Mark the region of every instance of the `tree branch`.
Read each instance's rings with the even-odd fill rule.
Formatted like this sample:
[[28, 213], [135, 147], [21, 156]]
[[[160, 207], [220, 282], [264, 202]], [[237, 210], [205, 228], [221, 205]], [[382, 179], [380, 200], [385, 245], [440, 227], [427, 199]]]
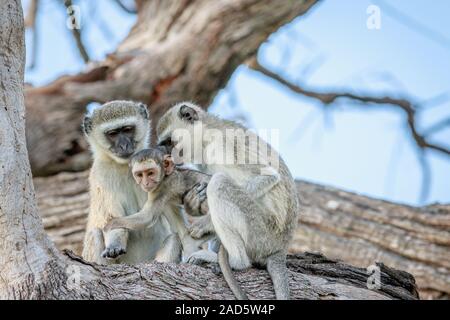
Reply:
[[406, 99], [388, 97], [390, 96], [379, 97], [372, 95], [360, 95], [349, 92], [325, 92], [318, 90], [309, 90], [302, 87], [287, 80], [276, 73], [269, 70], [260, 64], [256, 58], [252, 58], [247, 63], [250, 68], [263, 74], [268, 77], [273, 79], [280, 83], [292, 91], [301, 95], [318, 100], [325, 105], [329, 105], [340, 99], [347, 99], [368, 104], [389, 105], [401, 109], [407, 116], [407, 124], [410, 130], [413, 139], [419, 148], [424, 149], [429, 149], [440, 152], [447, 156], [450, 156], [450, 148], [429, 142], [426, 138], [427, 134], [419, 134], [416, 125], [416, 108], [414, 104]]
[[79, 24], [79, 20], [78, 22], [76, 17], [75, 12], [72, 6], [72, 0], [64, 0], [64, 4], [69, 18], [72, 19], [72, 24], [71, 31], [75, 40], [78, 50], [84, 62], [87, 63], [90, 61], [89, 55], [82, 41], [81, 33], [81, 29], [78, 24]]
[[80, 128], [81, 119], [87, 105], [92, 102], [101, 103], [116, 99], [135, 100], [149, 104], [153, 124], [174, 103], [189, 98], [207, 108], [219, 90], [224, 87], [235, 69], [258, 50], [259, 46], [278, 28], [309, 11], [318, 0], [280, 1], [274, 0], [194, 1], [137, 1], [138, 17], [136, 24], [115, 52], [90, 69], [75, 76], [65, 76], [44, 87], [28, 88], [25, 92], [27, 111], [27, 139], [33, 175], [46, 175], [65, 170], [78, 170], [89, 167], [87, 146]]
[[[198, 266], [186, 264], [160, 263], [148, 263], [135, 266], [122, 265], [104, 266], [86, 262], [69, 251], [65, 251], [69, 265], [79, 266], [82, 275], [89, 274], [86, 280], [82, 278], [79, 285], [77, 298], [102, 299], [133, 299], [137, 297], [141, 299], [197, 299], [234, 300], [234, 297], [225, 282], [222, 275], [215, 275], [211, 270], [211, 265]], [[381, 285], [379, 289], [371, 290], [367, 289], [368, 272], [364, 269], [353, 267], [327, 258], [319, 254], [306, 253], [288, 256], [287, 265], [289, 270], [291, 294], [294, 299], [414, 299], [418, 297], [413, 277], [407, 273], [389, 268], [379, 263], [381, 279]], [[238, 282], [248, 294], [250, 299], [274, 299], [273, 285], [266, 270], [251, 269], [233, 272]]]
[[[378, 261], [395, 268], [414, 274], [423, 298], [430, 297], [450, 296], [450, 285], [447, 280], [450, 276], [450, 261], [448, 255], [450, 248], [450, 205], [437, 205], [418, 208], [377, 200], [335, 189], [298, 181], [297, 186], [302, 206], [297, 229], [290, 247], [290, 253], [296, 253], [306, 251], [322, 252], [332, 259], [340, 259], [348, 263], [364, 268]], [[62, 173], [51, 177], [34, 179], [39, 207], [46, 231], [60, 249], [70, 249], [79, 254], [81, 250], [89, 204], [88, 185], [88, 171], [76, 173]]]
[[137, 10], [136, 9], [132, 9], [127, 6], [120, 0], [114, 0], [114, 1], [121, 9], [130, 14], [136, 14], [137, 12]]
[[327, 106], [330, 105], [340, 99], [348, 99], [366, 104], [385, 105], [390, 105], [403, 111], [406, 115], [406, 123], [412, 138], [418, 148], [417, 154], [422, 170], [423, 175], [422, 182], [422, 188], [420, 198], [421, 201], [425, 201], [429, 193], [431, 177], [431, 173], [426, 156], [426, 150], [433, 150], [446, 156], [450, 156], [450, 148], [445, 146], [430, 142], [428, 139], [429, 135], [449, 126], [449, 118], [427, 130], [421, 135], [417, 129], [416, 113], [417, 107], [407, 99], [395, 98], [387, 96], [382, 97], [378, 97], [374, 95], [360, 95], [349, 92], [326, 92], [318, 90], [308, 90], [297, 84], [292, 83], [278, 74], [269, 70], [260, 64], [256, 57], [252, 57], [247, 63], [250, 68], [278, 82], [292, 91], [298, 94], [314, 99], [318, 100]]
[[447, 156], [450, 156], [450, 148], [429, 142], [426, 138], [427, 134], [419, 134], [416, 125], [416, 108], [414, 104], [406, 99], [388, 97], [390, 96], [379, 97], [372, 95], [360, 95], [349, 92], [325, 92], [318, 90], [309, 90], [302, 87], [287, 80], [276, 73], [269, 70], [260, 64], [254, 56], [247, 64], [250, 68], [263, 74], [266, 76], [275, 80], [289, 89], [294, 92], [304, 96], [318, 100], [325, 105], [329, 105], [340, 99], [347, 99], [368, 104], [389, 105], [401, 109], [407, 116], [407, 124], [410, 130], [413, 139], [419, 148], [424, 149], [430, 149], [441, 153]]

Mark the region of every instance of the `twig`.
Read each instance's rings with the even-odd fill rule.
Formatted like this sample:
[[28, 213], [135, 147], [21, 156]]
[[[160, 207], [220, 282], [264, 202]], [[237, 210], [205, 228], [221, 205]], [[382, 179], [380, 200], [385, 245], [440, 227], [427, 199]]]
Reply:
[[444, 146], [432, 143], [427, 140], [425, 135], [419, 134], [419, 133], [416, 127], [416, 105], [404, 98], [395, 98], [387, 96], [382, 97], [378, 97], [374, 95], [361, 95], [349, 92], [325, 92], [308, 90], [283, 78], [279, 75], [265, 68], [258, 62], [256, 58], [251, 58], [248, 63], [249, 67], [275, 80], [288, 88], [292, 91], [301, 95], [321, 101], [324, 105], [329, 105], [340, 99], [348, 99], [368, 104], [390, 105], [398, 108], [403, 111], [407, 116], [407, 124], [410, 131], [411, 135], [418, 147], [425, 149], [430, 149], [444, 154], [445, 155], [450, 156], [450, 149]]
[[136, 14], [137, 12], [137, 10], [128, 8], [121, 0], [114, 0], [114, 1], [121, 9], [130, 14]]
[[[81, 33], [80, 29], [76, 27], [72, 27], [71, 30], [75, 40], [79, 52], [82, 58], [85, 63], [88, 63], [90, 60], [89, 56], [82, 41], [81, 37]], [[75, 21], [76, 18], [74, 14], [75, 13], [73, 9], [72, 8], [72, 1], [70, 0], [64, 0], [64, 4], [66, 8], [68, 16]]]

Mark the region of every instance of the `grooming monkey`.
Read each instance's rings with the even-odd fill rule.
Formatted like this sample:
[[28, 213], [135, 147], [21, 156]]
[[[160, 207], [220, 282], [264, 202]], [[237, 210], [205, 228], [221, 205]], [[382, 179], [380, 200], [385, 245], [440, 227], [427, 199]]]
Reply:
[[[129, 216], [114, 218], [103, 228], [107, 232], [119, 228], [124, 228], [128, 230], [141, 230], [152, 226], [161, 215], [165, 215], [177, 234], [181, 241], [184, 256], [189, 257], [195, 252], [201, 250], [201, 245], [209, 239], [199, 240], [194, 240], [189, 234], [180, 210], [184, 195], [198, 183], [207, 183], [211, 176], [194, 170], [176, 168], [174, 163], [170, 155], [158, 148], [151, 148], [142, 150], [133, 156], [130, 161], [130, 165], [133, 176], [136, 182], [144, 191], [148, 193], [148, 199], [143, 208], [137, 213]], [[245, 294], [232, 275], [230, 266], [226, 255], [219, 255], [219, 263], [225, 278], [230, 287], [235, 294], [237, 298], [246, 298]]]
[[150, 136], [150, 124], [148, 112], [145, 105], [129, 101], [111, 101], [94, 110], [91, 115], [86, 115], [83, 122], [83, 130], [92, 150], [93, 156], [93, 162], [89, 177], [90, 191], [90, 206], [82, 256], [87, 260], [103, 264], [120, 263], [126, 263], [133, 264], [154, 259], [161, 261], [179, 261], [181, 247], [177, 235], [171, 233], [169, 224], [164, 217], [157, 219], [152, 227], [143, 230], [131, 231], [124, 229], [117, 229], [104, 232], [102, 230], [109, 220], [115, 217], [123, 217], [135, 213], [141, 209], [146, 202], [147, 196], [134, 182], [128, 168], [128, 161], [131, 156], [138, 151], [148, 147]]
[[[158, 140], [160, 145], [175, 147], [172, 153], [176, 157], [174, 151], [191, 151], [202, 156], [199, 168], [213, 174], [206, 189], [209, 211], [202, 225], [197, 225], [191, 233], [192, 236], [200, 237], [211, 229], [210, 224], [228, 253], [231, 267], [240, 270], [254, 265], [266, 267], [272, 279], [277, 299], [289, 299], [289, 285], [286, 261], [287, 248], [297, 222], [299, 204], [293, 179], [286, 165], [272, 147], [253, 133], [233, 122], [220, 119], [204, 111], [199, 107], [191, 103], [183, 102], [172, 107], [160, 120], [157, 127]], [[249, 138], [239, 145], [233, 141], [223, 141], [227, 131], [245, 131]], [[227, 155], [227, 161], [217, 161], [209, 150], [225, 148], [233, 153]], [[191, 255], [191, 260], [208, 260], [212, 254], [200, 251]], [[259, 160], [256, 164], [238, 161], [242, 155], [255, 156]], [[250, 140], [259, 142], [259, 148], [251, 148]], [[188, 137], [180, 135], [180, 132], [189, 133]], [[195, 130], [202, 128], [202, 136]], [[277, 163], [272, 163], [275, 158]]]

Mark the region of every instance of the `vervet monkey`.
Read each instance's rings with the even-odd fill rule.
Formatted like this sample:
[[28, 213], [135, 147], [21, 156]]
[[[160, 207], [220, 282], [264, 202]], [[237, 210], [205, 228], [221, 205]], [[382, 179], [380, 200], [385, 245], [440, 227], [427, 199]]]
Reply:
[[[207, 239], [203, 240], [195, 240], [190, 236], [186, 227], [186, 223], [180, 211], [183, 200], [183, 196], [193, 188], [196, 184], [208, 182], [211, 176], [200, 172], [188, 169], [176, 168], [171, 156], [160, 149], [156, 148], [142, 150], [131, 158], [130, 163], [132, 174], [136, 182], [144, 191], [148, 193], [148, 199], [144, 206], [138, 213], [124, 217], [113, 218], [103, 229], [108, 232], [118, 228], [124, 228], [128, 230], [141, 230], [152, 226], [161, 215], [165, 215], [181, 240], [184, 256], [189, 257], [195, 252], [201, 250], [201, 246]], [[231, 289], [236, 294], [237, 298], [246, 298], [245, 294], [232, 275], [226, 252], [219, 256], [219, 263], [225, 278]]]
[[[166, 112], [160, 120], [157, 127], [158, 144], [175, 147], [171, 155], [177, 157], [176, 151], [182, 151], [184, 156], [193, 152], [194, 158], [200, 154], [199, 168], [213, 175], [207, 186], [206, 193], [208, 201], [210, 220], [217, 235], [228, 253], [231, 267], [240, 270], [254, 265], [266, 267], [272, 279], [277, 299], [290, 299], [289, 291], [288, 270], [286, 266], [287, 247], [297, 223], [299, 203], [293, 178], [284, 162], [270, 145], [244, 127], [233, 122], [224, 120], [207, 113], [199, 107], [191, 103], [185, 102], [176, 105]], [[245, 133], [248, 137], [241, 143], [235, 143], [235, 139], [224, 139], [232, 131]], [[226, 161], [217, 161], [217, 154], [210, 151], [228, 150], [224, 154]], [[242, 156], [257, 159], [256, 163], [242, 161]], [[202, 236], [201, 226], [192, 236]], [[205, 258], [200, 250], [196, 257], [200, 260]], [[204, 224], [206, 231], [210, 229], [206, 220]], [[257, 148], [249, 142], [257, 140]], [[183, 160], [189, 162], [189, 158]]]
[[123, 217], [135, 213], [141, 209], [147, 200], [147, 194], [136, 185], [128, 167], [128, 161], [131, 156], [138, 151], [148, 147], [150, 139], [150, 123], [148, 111], [144, 104], [128, 101], [111, 101], [94, 110], [91, 115], [87, 114], [83, 122], [83, 129], [93, 154], [93, 162], [89, 177], [90, 191], [90, 207], [82, 255], [84, 259], [102, 264], [121, 263], [133, 264], [154, 259], [161, 261], [177, 261], [181, 248], [177, 236], [171, 233], [169, 224], [164, 218], [158, 219], [151, 228], [137, 231], [131, 231], [124, 229], [117, 229], [106, 232], [101, 231], [107, 222], [115, 217]]

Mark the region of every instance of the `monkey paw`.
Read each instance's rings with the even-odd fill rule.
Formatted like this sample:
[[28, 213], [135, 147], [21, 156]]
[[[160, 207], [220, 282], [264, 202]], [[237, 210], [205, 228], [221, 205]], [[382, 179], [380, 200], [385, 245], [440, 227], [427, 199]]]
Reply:
[[195, 221], [189, 226], [189, 233], [191, 237], [195, 239], [199, 239], [208, 234], [212, 232], [212, 229], [210, 223], [210, 218], [208, 215], [208, 218], [202, 218]]
[[125, 254], [126, 253], [126, 249], [122, 247], [118, 246], [109, 246], [111, 247], [107, 247], [102, 253], [102, 257], [105, 258], [111, 259], [115, 259], [121, 255]]
[[206, 193], [207, 183], [203, 182], [198, 183], [184, 196], [183, 201], [185, 210], [189, 215], [193, 216], [204, 215], [208, 213], [207, 197]]
[[198, 265], [204, 265], [210, 263], [217, 263], [217, 254], [211, 251], [205, 250], [200, 250], [191, 254], [186, 260], [187, 263]]

